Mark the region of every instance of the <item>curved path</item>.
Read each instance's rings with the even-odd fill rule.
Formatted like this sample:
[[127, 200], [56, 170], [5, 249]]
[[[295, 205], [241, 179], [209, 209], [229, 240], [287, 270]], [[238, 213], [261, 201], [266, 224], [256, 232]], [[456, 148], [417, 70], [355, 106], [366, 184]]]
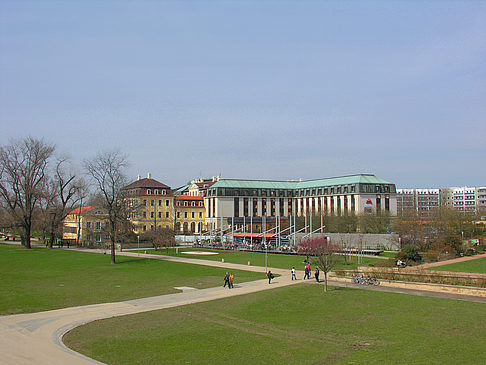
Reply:
[[427, 268], [442, 266], [455, 263], [469, 261], [478, 259], [486, 257], [486, 252], [485, 254], [481, 254], [472, 256], [466, 256], [448, 260], [430, 263], [428, 263], [416, 266], [417, 267], [426, 269]]
[[[202, 289], [185, 288], [182, 293], [171, 294], [112, 303], [106, 303], [60, 309], [42, 312], [4, 316], [0, 316], [0, 364], [14, 364], [18, 365], [27, 364], [51, 365], [80, 364], [101, 364], [94, 360], [68, 349], [62, 342], [62, 336], [69, 330], [82, 324], [96, 320], [195, 303], [251, 293], [299, 283], [316, 283], [312, 280], [306, 281], [301, 280], [291, 281], [289, 270], [270, 268], [275, 274], [282, 275], [272, 281], [270, 286], [266, 280], [260, 280], [238, 284], [231, 290], [221, 287]], [[250, 271], [260, 272], [264, 273], [265, 268], [206, 260], [125, 252], [121, 252], [117, 255], [137, 257], [147, 257], [160, 260], [164, 260]], [[483, 301], [484, 298], [477, 298], [439, 293], [434, 293], [403, 289], [374, 287], [359, 288], [365, 289], [468, 300]], [[329, 282], [333, 285], [349, 287], [357, 287], [350, 284], [335, 282]], [[303, 272], [298, 272], [298, 277], [303, 277]]]

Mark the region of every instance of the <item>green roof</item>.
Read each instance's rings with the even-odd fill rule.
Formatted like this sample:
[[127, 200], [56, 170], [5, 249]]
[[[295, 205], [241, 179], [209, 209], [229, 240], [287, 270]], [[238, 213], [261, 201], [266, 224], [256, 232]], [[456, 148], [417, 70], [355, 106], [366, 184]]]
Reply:
[[368, 174], [361, 174], [359, 175], [354, 175], [313, 180], [304, 181], [300, 182], [298, 188], [308, 188], [325, 186], [340, 185], [365, 184], [394, 184], [379, 178], [374, 175]]
[[185, 185], [175, 189], [173, 189], [171, 190], [175, 193], [180, 192], [182, 192], [187, 189], [191, 186], [191, 184], [187, 184]]
[[250, 189], [254, 188], [275, 189], [292, 189], [296, 188], [297, 182], [287, 181], [256, 180], [248, 180], [226, 179], [221, 179], [209, 188], [237, 188]]
[[213, 188], [223, 188], [262, 189], [297, 189], [319, 187], [326, 186], [345, 185], [369, 183], [374, 184], [394, 184], [370, 174], [361, 174], [359, 175], [354, 175], [321, 179], [302, 181], [282, 181], [260, 180], [221, 179], [210, 187]]

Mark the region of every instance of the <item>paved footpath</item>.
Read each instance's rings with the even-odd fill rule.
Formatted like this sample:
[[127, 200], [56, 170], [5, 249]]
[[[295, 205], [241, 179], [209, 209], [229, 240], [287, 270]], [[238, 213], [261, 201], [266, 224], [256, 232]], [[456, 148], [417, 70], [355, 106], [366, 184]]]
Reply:
[[[181, 293], [171, 294], [113, 303], [98, 304], [33, 313], [4, 316], [0, 316], [0, 364], [40, 364], [52, 365], [59, 364], [93, 364], [98, 362], [75, 352], [65, 347], [61, 340], [63, 335], [71, 329], [85, 323], [101, 319], [173, 307], [251, 293], [304, 282], [303, 280], [290, 281], [290, 270], [271, 268], [272, 272], [281, 276], [274, 279], [270, 285], [266, 279], [237, 284], [231, 290], [221, 287], [209, 288], [200, 290], [188, 288]], [[126, 252], [122, 252], [118, 255], [150, 258], [242, 270], [261, 272], [264, 278], [264, 268], [205, 260], [189, 259], [156, 255], [149, 255]]]
[[[231, 290], [221, 287], [209, 288], [200, 290], [188, 288], [181, 293], [171, 294], [113, 303], [107, 303], [67, 308], [35, 313], [0, 316], [0, 364], [16, 365], [31, 364], [47, 365], [84, 364], [101, 364], [96, 361], [75, 352], [64, 346], [61, 339], [66, 332], [82, 324], [96, 320], [113, 317], [173, 307], [251, 293], [301, 283], [316, 283], [312, 280], [306, 281], [301, 280], [291, 281], [289, 270], [270, 268], [272, 272], [281, 276], [274, 279], [269, 286], [267, 279], [237, 284]], [[250, 271], [261, 272], [264, 276], [264, 268], [223, 262], [127, 252], [119, 252], [118, 255], [137, 257], [147, 257], [160, 260], [164, 260]], [[439, 293], [426, 293], [421, 291], [391, 288], [370, 287], [359, 289], [365, 289], [401, 293], [486, 302], [486, 298], [477, 298]], [[328, 282], [332, 285], [356, 288], [352, 284], [333, 282]], [[90, 250], [86, 252], [99, 253], [103, 251]], [[303, 273], [298, 271], [298, 278], [303, 277]]]
[[441, 266], [455, 263], [474, 260], [486, 257], [486, 253], [484, 254], [477, 255], [471, 256], [466, 256], [449, 260], [431, 263], [424, 264], [416, 266], [416, 268], [422, 268], [426, 269], [427, 268]]

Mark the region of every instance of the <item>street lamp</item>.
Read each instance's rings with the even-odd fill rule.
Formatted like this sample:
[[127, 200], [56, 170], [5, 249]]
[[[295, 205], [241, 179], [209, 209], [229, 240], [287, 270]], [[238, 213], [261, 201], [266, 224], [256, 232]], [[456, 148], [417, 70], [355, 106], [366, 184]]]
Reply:
[[141, 236], [137, 235], [138, 250], [138, 257], [140, 254], [140, 237]]

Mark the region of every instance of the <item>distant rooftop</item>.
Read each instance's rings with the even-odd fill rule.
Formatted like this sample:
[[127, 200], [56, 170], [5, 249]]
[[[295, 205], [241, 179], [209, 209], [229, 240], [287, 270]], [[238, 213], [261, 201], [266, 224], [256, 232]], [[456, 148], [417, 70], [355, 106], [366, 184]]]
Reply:
[[279, 189], [297, 189], [318, 187], [339, 185], [362, 184], [394, 184], [370, 174], [359, 174], [357, 175], [353, 175], [312, 180], [300, 181], [256, 180], [234, 179], [221, 179], [212, 186], [215, 188], [241, 188], [246, 189], [256, 188]]

